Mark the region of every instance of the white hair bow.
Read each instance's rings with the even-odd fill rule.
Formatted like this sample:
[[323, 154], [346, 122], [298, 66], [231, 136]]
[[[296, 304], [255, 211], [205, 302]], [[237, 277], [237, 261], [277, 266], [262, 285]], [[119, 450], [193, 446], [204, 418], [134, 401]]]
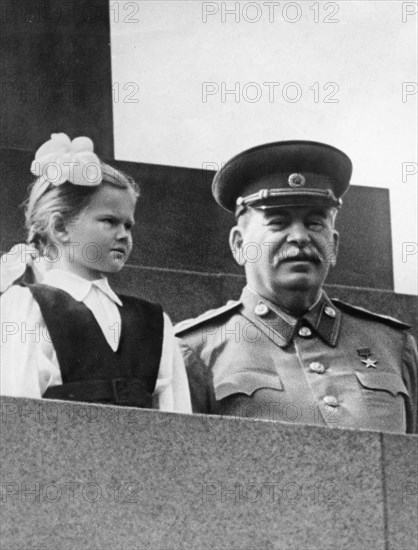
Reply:
[[100, 184], [102, 180], [102, 171], [100, 161], [98, 157], [94, 152], [94, 145], [91, 139], [84, 137], [78, 137], [71, 141], [65, 133], [51, 134], [51, 139], [44, 143], [37, 151], [31, 166], [31, 172], [36, 176], [40, 177], [56, 186], [58, 186], [68, 181], [76, 185], [89, 186], [96, 186]]

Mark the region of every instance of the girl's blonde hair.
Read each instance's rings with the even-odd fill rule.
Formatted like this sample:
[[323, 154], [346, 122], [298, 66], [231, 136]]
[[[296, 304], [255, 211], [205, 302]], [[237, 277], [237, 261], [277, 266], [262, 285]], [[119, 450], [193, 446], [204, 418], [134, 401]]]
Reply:
[[[28, 234], [27, 243], [32, 244], [41, 251], [48, 243], [48, 237], [51, 233], [52, 225], [57, 217], [53, 214], [59, 214], [63, 223], [72, 223], [88, 205], [92, 197], [100, 186], [86, 186], [76, 185], [69, 182], [56, 186], [41, 178], [37, 178], [29, 188], [29, 195], [25, 203], [25, 223]], [[107, 164], [100, 162], [102, 170], [102, 181], [100, 185], [106, 184], [123, 189], [128, 189], [133, 192], [136, 198], [140, 195], [139, 187], [132, 177], [119, 170]]]

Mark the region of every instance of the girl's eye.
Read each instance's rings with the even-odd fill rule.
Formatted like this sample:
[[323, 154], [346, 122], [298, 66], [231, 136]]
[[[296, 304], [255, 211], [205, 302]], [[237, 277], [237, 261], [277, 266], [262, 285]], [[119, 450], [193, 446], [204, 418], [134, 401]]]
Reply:
[[101, 220], [103, 221], [102, 222], [107, 224], [108, 225], [112, 225], [114, 222], [114, 220], [110, 218], [105, 218]]

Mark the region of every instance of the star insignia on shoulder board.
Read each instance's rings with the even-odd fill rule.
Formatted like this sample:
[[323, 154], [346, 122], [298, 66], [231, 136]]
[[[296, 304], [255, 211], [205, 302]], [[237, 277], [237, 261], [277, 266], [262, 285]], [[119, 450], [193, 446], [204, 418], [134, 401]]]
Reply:
[[366, 367], [367, 368], [377, 368], [376, 366], [377, 360], [374, 360], [369, 357], [365, 358], [367, 359], [362, 359], [361, 361]]

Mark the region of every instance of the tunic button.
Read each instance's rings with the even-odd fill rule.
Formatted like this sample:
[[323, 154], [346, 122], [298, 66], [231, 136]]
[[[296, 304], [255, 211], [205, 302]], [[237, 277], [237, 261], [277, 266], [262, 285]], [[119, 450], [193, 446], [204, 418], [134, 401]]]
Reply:
[[310, 370], [319, 374], [321, 374], [325, 372], [325, 368], [323, 364], [319, 362], [312, 362], [310, 365]]
[[338, 405], [338, 401], [336, 397], [327, 395], [323, 399], [324, 403], [332, 407], [337, 407]]
[[254, 311], [257, 316], [261, 316], [261, 317], [265, 316], [269, 313], [269, 309], [267, 305], [262, 303], [260, 303], [255, 307]]
[[332, 318], [335, 318], [336, 316], [336, 310], [331, 307], [327, 306], [324, 311], [326, 315]]
[[312, 332], [308, 327], [304, 326], [299, 329], [298, 334], [303, 337], [307, 337], [311, 336]]

